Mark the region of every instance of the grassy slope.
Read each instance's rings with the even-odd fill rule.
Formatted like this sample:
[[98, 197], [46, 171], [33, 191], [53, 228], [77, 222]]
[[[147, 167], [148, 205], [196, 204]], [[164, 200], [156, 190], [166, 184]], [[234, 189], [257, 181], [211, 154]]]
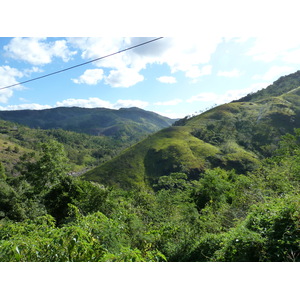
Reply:
[[[251, 170], [259, 163], [260, 158], [272, 155], [282, 134], [292, 133], [294, 128], [300, 127], [300, 97], [297, 90], [277, 96], [268, 96], [255, 98], [251, 101], [237, 101], [217, 107], [183, 122], [182, 126], [175, 126], [162, 130], [130, 148], [114, 159], [96, 168], [85, 174], [83, 178], [109, 185], [117, 185], [125, 188], [147, 186], [151, 185], [157, 177], [175, 172], [186, 172], [191, 177], [198, 174], [205, 168], [220, 166], [226, 169], [235, 169], [241, 173]], [[300, 85], [300, 78], [297, 83]]]
[[[217, 153], [219, 149], [196, 138], [190, 134], [188, 128], [180, 127], [169, 127], [149, 137], [126, 150], [119, 156], [104, 164], [100, 168], [96, 168], [83, 175], [85, 179], [101, 182], [112, 185], [117, 185], [126, 188], [134, 186], [139, 186], [150, 183], [159, 176], [166, 175], [172, 172], [181, 171], [182, 169], [189, 170], [202, 170], [205, 166], [205, 156]], [[112, 170], [116, 170], [112, 177]]]

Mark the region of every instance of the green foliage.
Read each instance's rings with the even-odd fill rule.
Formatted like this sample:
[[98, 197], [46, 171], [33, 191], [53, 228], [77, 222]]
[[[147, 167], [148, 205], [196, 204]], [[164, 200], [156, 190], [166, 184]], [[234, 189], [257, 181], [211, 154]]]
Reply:
[[151, 188], [152, 185], [157, 183], [158, 178], [173, 173], [186, 173], [190, 179], [194, 179], [202, 172], [205, 167], [205, 158], [217, 152], [218, 149], [194, 137], [189, 133], [189, 129], [182, 127], [170, 127], [159, 132], [134, 145], [115, 158], [99, 166], [84, 174], [82, 178], [104, 184], [128, 189], [135, 188]]
[[186, 174], [184, 173], [172, 173], [168, 176], [161, 176], [158, 181], [158, 182], [155, 186], [156, 189], [164, 189], [168, 190], [179, 189], [185, 189], [187, 185], [187, 180], [188, 178]]
[[205, 262], [210, 261], [213, 256], [217, 250], [219, 250], [222, 246], [224, 235], [223, 233], [216, 234], [210, 233], [206, 233], [197, 240], [194, 246], [190, 251], [187, 256], [187, 261], [194, 262]]
[[199, 210], [203, 209], [207, 203], [221, 202], [225, 202], [232, 203], [233, 198], [235, 193], [233, 184], [231, 183], [236, 179], [236, 174], [233, 170], [228, 172], [219, 168], [210, 170], [206, 170], [205, 174], [199, 181], [199, 185], [192, 193], [192, 197], [196, 204]]
[[78, 226], [69, 226], [61, 228], [55, 228], [54, 223], [51, 218], [46, 216], [34, 222], [29, 222], [18, 224], [3, 224], [0, 228], [1, 241], [0, 244], [1, 261], [32, 261], [37, 262], [50, 261], [54, 262], [73, 261], [99, 261], [105, 252], [100, 243], [81, 228]]
[[240, 262], [250, 262], [261, 261], [261, 257], [264, 253], [264, 247], [263, 247], [265, 240], [259, 234], [248, 229], [242, 226], [240, 226], [224, 235], [221, 244], [221, 249], [218, 250], [212, 255], [211, 260], [215, 261]]
[[63, 177], [59, 183], [52, 187], [49, 191], [44, 197], [44, 203], [47, 210], [49, 214], [53, 216], [56, 220], [58, 224], [65, 222], [67, 217], [70, 220], [69, 216], [70, 208], [69, 204], [71, 204], [78, 208], [80, 214], [85, 215], [101, 210], [104, 200], [107, 196], [108, 192], [88, 182], [82, 181], [75, 178], [69, 177]]
[[271, 201], [261, 204], [252, 207], [251, 211], [245, 221], [245, 226], [265, 239], [265, 245], [264, 243], [265, 252], [262, 259], [268, 261], [286, 261], [295, 260], [300, 261], [300, 200], [298, 196], [291, 196], [286, 198], [276, 198]]
[[[180, 125], [163, 130], [126, 150], [118, 157], [90, 172], [84, 178], [126, 188], [126, 190], [104, 186], [69, 176], [67, 156], [73, 156], [72, 160], [85, 164], [92, 163], [91, 156], [100, 161], [116, 154], [119, 146], [95, 137], [89, 139], [84, 135], [73, 135], [60, 130], [43, 131], [37, 129], [34, 134], [23, 127], [5, 127], [0, 133], [0, 150], [5, 159], [22, 157], [22, 162], [14, 170], [13, 177], [7, 164], [0, 165], [0, 261], [89, 261], [94, 262], [117, 261], [147, 262], [152, 261], [300, 261], [300, 197], [300, 129], [292, 130], [298, 124], [297, 117], [300, 111], [298, 89], [283, 95], [276, 95], [276, 88], [280, 86], [285, 90], [295, 84], [285, 83], [281, 79], [273, 90], [267, 88], [268, 98], [252, 95], [254, 102], [241, 101], [214, 108], [199, 116], [185, 119]], [[123, 131], [112, 125], [107, 130], [119, 135], [124, 147], [131, 138], [132, 127], [125, 125]], [[24, 146], [36, 144], [31, 151]], [[128, 109], [121, 113], [132, 114]], [[43, 141], [38, 147], [36, 141]]]
[[[156, 184], [159, 177], [178, 172], [186, 173], [192, 179], [197, 179], [206, 168], [219, 167], [229, 170], [233, 169], [240, 174], [245, 174], [254, 170], [259, 167], [261, 158], [271, 157], [278, 147], [278, 140], [286, 133], [292, 134], [294, 129], [300, 126], [300, 100], [300, 96], [290, 91], [290, 87], [300, 83], [299, 73], [281, 80], [271, 88], [267, 88], [265, 94], [259, 93], [256, 99], [252, 94], [254, 100], [250, 102], [244, 101], [233, 102], [216, 107], [204, 113], [176, 123], [178, 125], [160, 131], [127, 150], [113, 160], [104, 164], [89, 172], [85, 178], [109, 185], [116, 185], [126, 188], [145, 186]], [[287, 83], [291, 79], [293, 84]], [[280, 94], [283, 90], [287, 94]]]
[[48, 188], [58, 183], [62, 178], [66, 176], [67, 171], [67, 158], [62, 144], [61, 144], [53, 140], [47, 143], [41, 143], [41, 151], [42, 155], [37, 161], [33, 162], [26, 162], [24, 165], [25, 169], [24, 173], [25, 177], [28, 182], [33, 183], [35, 188], [35, 192], [39, 193]]

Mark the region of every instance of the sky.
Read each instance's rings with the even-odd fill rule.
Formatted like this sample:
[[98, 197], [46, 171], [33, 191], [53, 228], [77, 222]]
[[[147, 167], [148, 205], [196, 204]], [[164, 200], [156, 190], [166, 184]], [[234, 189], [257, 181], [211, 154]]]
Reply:
[[[43, 109], [64, 106], [76, 106], [89, 108], [98, 107], [117, 109], [124, 107], [137, 107], [173, 118], [179, 118], [199, 113], [213, 106], [236, 100], [249, 93], [266, 87], [281, 76], [289, 74], [298, 70], [300, 61], [300, 38], [288, 37], [283, 40], [276, 37], [267, 39], [258, 37], [224, 37], [220, 36], [206, 37], [179, 37], [166, 37], [142, 46], [57, 74], [0, 91], [0, 110]], [[44, 37], [2, 37], [0, 41], [0, 87], [11, 85], [80, 64], [151, 40], [155, 37]]]
[[[112, 0], [97, 9], [91, 9], [97, 1], [85, 0], [85, 5], [75, 2], [53, 0], [42, 5], [40, 1], [30, 0], [26, 2], [11, 0], [5, 4], [5, 11], [0, 20], [3, 35], [0, 39], [0, 110], [41, 109], [53, 108], [62, 106], [101, 107], [116, 109], [127, 107], [137, 107], [158, 113], [171, 118], [182, 118], [200, 113], [214, 106], [229, 102], [266, 87], [280, 77], [297, 71], [300, 67], [300, 37], [297, 31], [298, 25], [298, 16], [295, 1], [286, 0], [284, 5], [280, 2], [269, 3], [255, 0], [242, 2], [233, 0], [221, 1], [196, 1], [172, 2], [172, 10], [169, 2], [153, 0], [142, 5], [141, 1], [129, 0], [125, 2]], [[5, 89], [1, 88], [84, 63], [150, 40], [162, 36], [162, 39], [58, 74]]]

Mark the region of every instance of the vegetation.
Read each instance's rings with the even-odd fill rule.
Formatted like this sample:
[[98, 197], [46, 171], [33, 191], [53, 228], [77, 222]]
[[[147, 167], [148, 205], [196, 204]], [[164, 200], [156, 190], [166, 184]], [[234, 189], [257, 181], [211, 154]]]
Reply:
[[263, 161], [261, 167], [246, 175], [238, 174], [233, 170], [229, 171], [219, 168], [206, 170], [198, 180], [189, 180], [185, 173], [173, 173], [168, 176], [161, 176], [155, 186], [155, 192], [136, 190], [126, 191], [115, 188], [106, 188], [93, 183], [69, 176], [64, 166], [67, 158], [60, 143], [54, 141], [42, 145], [40, 158], [35, 162], [26, 163], [20, 176], [12, 178], [6, 175], [2, 164], [0, 170], [0, 216], [0, 253], [1, 261], [300, 261], [300, 255], [300, 203], [299, 199], [300, 187], [299, 175], [300, 145], [300, 130], [296, 130], [294, 135], [286, 135], [282, 140], [279, 149], [274, 157]]
[[105, 163], [87, 173], [85, 178], [104, 184], [117, 185], [126, 188], [143, 185], [147, 188], [157, 181], [159, 176], [167, 175], [173, 172], [182, 172], [187, 174], [190, 179], [197, 178], [204, 170], [218, 166], [228, 170], [234, 169], [240, 174], [245, 174], [260, 166], [260, 160], [272, 156], [277, 148], [281, 135], [293, 133], [293, 128], [300, 128], [300, 96], [290, 93], [276, 97], [266, 98], [252, 102], [234, 102], [216, 107], [200, 115], [184, 120], [181, 126], [172, 126], [151, 135], [112, 160]]
[[159, 115], [155, 113], [137, 108], [122, 108], [118, 110], [102, 108], [95, 108], [91, 109], [75, 107], [59, 107], [53, 109], [35, 110], [0, 111], [0, 118], [4, 120], [28, 126], [32, 128], [49, 129], [55, 129], [59, 128], [64, 130], [90, 134], [98, 136], [99, 135], [109, 136], [124, 142], [135, 142], [148, 134], [169, 126], [175, 121], [166, 117]]
[[253, 95], [253, 101], [234, 102], [210, 110], [199, 116], [183, 120], [182, 124], [162, 130], [125, 150], [119, 155], [80, 177], [70, 176], [70, 168], [74, 167], [74, 161], [70, 163], [72, 149], [85, 145], [100, 145], [99, 150], [104, 151], [105, 146], [116, 145], [107, 143], [107, 137], [91, 140], [85, 135], [57, 130], [44, 131], [39, 129], [17, 128], [9, 123], [2, 127], [1, 140], [1, 151], [15, 158], [14, 166], [0, 162], [0, 261], [35, 262], [52, 261], [61, 262], [65, 261], [120, 262], [124, 261], [155, 262], [175, 261], [228, 262], [255, 261], [259, 262], [282, 261], [300, 261], [300, 127], [296, 126], [300, 100], [296, 90], [289, 93], [263, 98]]
[[38, 154], [40, 143], [47, 143], [53, 139], [64, 145], [70, 164], [71, 171], [76, 172], [90, 168], [111, 159], [133, 143], [132, 141], [122, 141], [111, 137], [101, 136], [96, 136], [59, 129], [32, 129], [22, 125], [6, 121], [0, 120], [0, 147], [1, 161], [5, 166], [8, 172], [12, 173], [18, 173], [16, 166], [20, 160], [26, 160], [30, 157], [34, 159]]

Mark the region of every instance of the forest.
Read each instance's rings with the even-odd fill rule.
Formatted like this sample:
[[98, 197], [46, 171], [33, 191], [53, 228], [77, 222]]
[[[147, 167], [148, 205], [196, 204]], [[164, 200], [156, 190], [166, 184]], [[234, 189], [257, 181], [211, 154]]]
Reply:
[[239, 174], [234, 170], [225, 170], [218, 167], [206, 170], [196, 179], [190, 180], [185, 173], [176, 172], [166, 176], [161, 176], [151, 190], [143, 188], [127, 190], [114, 187], [108, 187], [68, 175], [69, 169], [69, 160], [63, 145], [55, 140], [40, 144], [39, 156], [34, 159], [20, 160], [16, 167], [19, 175], [10, 175], [1, 163], [0, 168], [0, 261], [5, 262], [190, 262], [252, 262], [299, 261], [300, 226], [300, 180], [300, 129], [296, 129], [294, 134], [287, 134], [282, 137], [276, 152], [272, 157], [262, 160], [260, 166], [247, 174]]

